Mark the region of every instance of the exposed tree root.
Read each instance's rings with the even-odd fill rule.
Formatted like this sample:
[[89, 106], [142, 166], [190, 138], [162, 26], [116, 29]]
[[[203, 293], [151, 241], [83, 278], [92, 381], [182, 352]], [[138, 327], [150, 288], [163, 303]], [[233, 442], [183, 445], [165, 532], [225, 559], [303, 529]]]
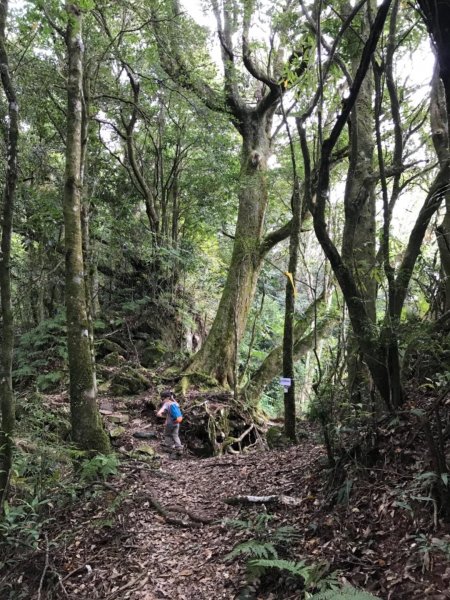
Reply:
[[[150, 504], [160, 515], [164, 517], [167, 522], [173, 525], [185, 528], [191, 528], [200, 527], [205, 524], [210, 524], [213, 520], [198, 515], [187, 509], [181, 507], [173, 506], [165, 508], [156, 499], [148, 495], [147, 500]], [[182, 518], [176, 518], [170, 515], [171, 511], [173, 513], [180, 513], [190, 518], [190, 522]]]
[[298, 506], [302, 503], [302, 499], [284, 495], [255, 496], [250, 495], [246, 496], [238, 496], [226, 498], [224, 502], [230, 505], [242, 505], [265, 504], [269, 504], [272, 506], [286, 505], [284, 506]]

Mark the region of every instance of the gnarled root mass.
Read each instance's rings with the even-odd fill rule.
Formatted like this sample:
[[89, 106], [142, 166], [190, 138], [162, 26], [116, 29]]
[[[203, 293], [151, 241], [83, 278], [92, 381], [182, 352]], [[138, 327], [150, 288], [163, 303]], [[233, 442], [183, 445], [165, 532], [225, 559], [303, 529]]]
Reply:
[[181, 403], [184, 416], [183, 427], [184, 437], [187, 446], [190, 451], [199, 456], [206, 456], [219, 455], [227, 453], [238, 453], [250, 447], [257, 446], [266, 446], [263, 437], [264, 421], [256, 411], [247, 408], [241, 403], [235, 400], [231, 393], [224, 391], [211, 391], [205, 392], [190, 392]]

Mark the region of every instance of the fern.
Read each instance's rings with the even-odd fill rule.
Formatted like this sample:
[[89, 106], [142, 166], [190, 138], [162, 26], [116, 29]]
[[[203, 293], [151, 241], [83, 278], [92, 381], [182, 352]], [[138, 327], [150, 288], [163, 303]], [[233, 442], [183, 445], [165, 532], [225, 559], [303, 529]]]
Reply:
[[275, 542], [293, 542], [298, 541], [302, 537], [299, 531], [295, 527], [289, 526], [283, 526], [278, 528], [272, 532], [271, 539]]
[[253, 522], [251, 521], [247, 521], [236, 519], [223, 519], [222, 524], [223, 526], [227, 527], [231, 527], [238, 530], [247, 530], [252, 528]]
[[378, 600], [376, 597], [367, 592], [359, 590], [351, 586], [347, 586], [339, 591], [330, 590], [325, 592], [321, 592], [312, 596], [311, 595], [311, 600]]
[[306, 566], [305, 561], [296, 562], [278, 559], [259, 559], [255, 560], [250, 560], [248, 563], [249, 570], [254, 571], [256, 568], [260, 573], [270, 569], [275, 569], [289, 572], [290, 573], [295, 576], [301, 577], [305, 580], [309, 579], [311, 567]]
[[239, 544], [226, 556], [226, 560], [231, 560], [241, 555], [251, 556], [260, 559], [270, 559], [268, 558], [277, 559], [277, 552], [273, 544], [269, 542], [263, 542], [256, 540], [249, 540]]

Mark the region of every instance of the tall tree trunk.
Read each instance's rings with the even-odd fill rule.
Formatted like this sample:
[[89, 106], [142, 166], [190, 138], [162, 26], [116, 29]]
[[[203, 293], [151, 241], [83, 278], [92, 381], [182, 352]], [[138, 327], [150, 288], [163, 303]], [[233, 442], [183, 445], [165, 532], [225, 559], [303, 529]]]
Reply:
[[266, 176], [270, 145], [268, 132], [270, 128], [266, 115], [262, 118], [254, 111], [244, 124], [241, 162], [238, 216], [233, 251], [227, 278], [214, 322], [204, 345], [196, 355], [186, 372], [203, 372], [215, 378], [222, 385], [234, 387], [234, 370], [236, 362], [236, 346], [239, 346], [244, 334], [249, 312], [253, 301], [256, 285], [264, 254], [261, 247], [267, 198], [267, 187]]
[[[365, 303], [368, 316], [375, 324], [376, 280], [372, 273], [376, 260], [376, 239], [374, 178], [368, 177], [372, 173], [375, 142], [374, 136], [373, 101], [374, 86], [372, 69], [369, 69], [363, 81], [351, 115], [349, 130], [351, 151], [344, 200], [346, 216], [343, 235], [342, 258], [351, 270]], [[351, 334], [348, 339], [347, 364], [350, 396], [356, 405], [369, 397], [370, 377], [355, 336]], [[348, 33], [353, 76], [357, 71], [362, 47], [370, 32], [370, 3], [362, 9], [359, 28], [355, 23]], [[351, 6], [347, 6], [346, 11], [349, 15], [352, 10]]]
[[11, 297], [11, 243], [15, 197], [16, 193], [18, 141], [19, 134], [18, 123], [18, 106], [15, 91], [9, 69], [8, 57], [6, 49], [6, 23], [8, 12], [8, 0], [0, 0], [0, 70], [2, 86], [8, 102], [8, 119], [5, 125], [5, 140], [7, 151], [7, 161], [1, 211], [1, 224], [0, 287], [1, 313], [1, 327], [0, 331], [1, 347], [0, 367], [2, 372], [0, 378], [0, 398], [1, 418], [0, 441], [0, 510], [2, 510], [8, 493], [9, 481], [13, 456], [13, 438], [15, 423], [15, 417], [14, 396], [12, 384], [13, 332], [13, 315]]
[[[433, 143], [439, 160], [439, 164], [442, 166], [448, 158], [449, 146], [448, 125], [445, 98], [445, 92], [442, 83], [439, 78], [439, 73], [438, 64], [436, 64], [432, 82], [432, 87], [430, 113], [430, 118], [432, 123], [433, 139]], [[443, 307], [444, 312], [450, 311], [450, 194], [448, 191], [445, 196], [445, 213], [443, 219], [436, 229], [436, 233], [441, 264], [441, 272], [443, 276], [443, 281], [442, 290], [444, 298]]]
[[68, 22], [65, 38], [68, 58], [68, 88], [66, 164], [64, 194], [65, 250], [66, 260], [66, 299], [70, 385], [70, 395], [72, 430], [72, 435], [76, 444], [83, 449], [109, 453], [110, 447], [108, 438], [102, 426], [96, 400], [96, 392], [89, 337], [89, 327], [86, 304], [81, 223], [81, 191], [82, 125], [82, 93], [83, 67], [82, 16], [79, 7], [74, 4], [67, 4]]
[[85, 287], [86, 306], [89, 329], [89, 335], [90, 349], [95, 386], [96, 388], [96, 372], [94, 338], [94, 321], [95, 317], [94, 312], [93, 285], [93, 269], [91, 251], [90, 228], [90, 206], [89, 191], [86, 182], [86, 175], [88, 168], [89, 125], [90, 95], [90, 75], [89, 70], [85, 70], [83, 80], [82, 107], [81, 138], [80, 177], [81, 201], [81, 224], [83, 256]]
[[351, 87], [349, 95], [331, 131], [330, 135], [322, 144], [316, 192], [316, 201], [312, 208], [316, 235], [339, 283], [345, 299], [354, 332], [369, 368], [373, 379], [387, 407], [392, 408], [391, 395], [384, 349], [373, 329], [364, 301], [352, 272], [344, 261], [330, 237], [325, 217], [325, 209], [327, 202], [330, 184], [331, 154], [347, 122], [358, 96], [365, 77], [370, 67], [370, 63], [386, 20], [391, 0], [384, 0], [379, 7], [371, 28], [370, 34], [363, 50], [360, 62]]
[[[213, 111], [227, 114], [242, 137], [241, 163], [238, 216], [231, 262], [216, 317], [205, 343], [186, 368], [186, 373], [201, 372], [215, 378], [220, 385], [234, 387], [237, 361], [237, 354], [245, 329], [263, 259], [270, 248], [290, 234], [290, 223], [263, 238], [264, 219], [268, 196], [266, 179], [268, 158], [270, 151], [272, 118], [285, 90], [280, 84], [281, 73], [274, 73], [274, 61], [269, 61], [271, 67], [266, 72], [254, 61], [249, 40], [252, 17], [256, 10], [256, 3], [250, 2], [242, 9], [242, 37], [239, 52], [235, 52], [233, 36], [236, 32], [236, 17], [240, 9], [229, 2], [220, 3], [212, 0], [211, 5], [216, 19], [224, 72], [223, 90], [220, 94], [206, 82], [190, 75], [190, 69], [179, 49], [177, 34], [170, 24], [166, 29], [155, 11], [154, 24], [160, 59], [164, 69], [182, 86], [192, 91]], [[240, 53], [246, 72], [261, 86], [264, 91], [256, 106], [252, 106], [241, 97], [238, 83], [239, 77], [235, 67]], [[180, 13], [179, 0], [169, 2], [171, 19], [175, 19]]]
[[296, 410], [295, 401], [294, 344], [294, 324], [296, 291], [295, 284], [298, 261], [298, 255], [300, 243], [300, 238], [302, 203], [301, 199], [299, 182], [296, 172], [296, 168], [294, 152], [292, 152], [292, 158], [294, 173], [294, 182], [292, 198], [292, 228], [290, 237], [289, 252], [289, 261], [285, 293], [285, 311], [283, 345], [283, 377], [291, 379], [291, 384], [284, 393], [284, 428], [286, 436], [293, 442], [296, 442]]

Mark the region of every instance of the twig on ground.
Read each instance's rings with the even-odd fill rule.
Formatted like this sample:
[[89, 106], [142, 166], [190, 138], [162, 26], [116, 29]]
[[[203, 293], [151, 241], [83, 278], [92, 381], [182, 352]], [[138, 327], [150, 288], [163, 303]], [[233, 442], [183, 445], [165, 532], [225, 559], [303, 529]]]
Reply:
[[264, 504], [292, 506], [297, 506], [302, 503], [302, 499], [289, 496], [281, 495], [257, 496], [248, 495], [246, 496], [238, 496], [226, 498], [224, 502], [230, 505], [241, 505]]
[[141, 577], [137, 577], [133, 579], [127, 583], [111, 594], [107, 596], [108, 600], [115, 598], [120, 594], [128, 589], [132, 588], [134, 585], [133, 591], [136, 591], [142, 588], [147, 583], [149, 579], [149, 575], [147, 574]]
[[[174, 525], [186, 528], [202, 527], [200, 526], [205, 522], [197, 520], [194, 520], [190, 517], [194, 522], [187, 522], [182, 519], [178, 519], [170, 516], [169, 511], [171, 509], [166, 509], [155, 499], [151, 496], [148, 496], [147, 498], [150, 504], [160, 515], [164, 517], [167, 522]], [[184, 509], [183, 513], [190, 516]]]
[[48, 536], [45, 532], [46, 551], [45, 552], [45, 561], [44, 568], [41, 575], [38, 591], [37, 598], [37, 600], [40, 600], [42, 592], [44, 580], [48, 569], [49, 563], [49, 547]]

